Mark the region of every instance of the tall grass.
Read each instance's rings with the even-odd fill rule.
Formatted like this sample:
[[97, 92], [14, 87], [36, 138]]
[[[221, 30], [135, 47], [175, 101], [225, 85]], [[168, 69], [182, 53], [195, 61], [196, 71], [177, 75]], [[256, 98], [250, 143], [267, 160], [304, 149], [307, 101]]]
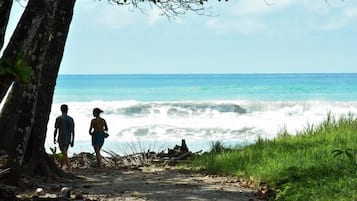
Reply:
[[295, 135], [291, 135], [285, 130], [281, 131], [277, 138], [270, 140], [259, 139], [255, 144], [247, 146], [243, 148], [229, 149], [225, 149], [221, 148], [222, 152], [212, 152], [204, 154], [193, 161], [193, 166], [202, 168], [208, 172], [253, 179], [258, 185], [261, 181], [272, 187], [276, 192], [276, 196], [273, 200], [282, 200], [286, 201], [295, 200], [311, 200], [315, 201], [342, 200], [357, 200], [357, 166], [356, 162], [357, 145], [357, 120], [350, 114], [342, 117], [337, 120], [330, 114], [328, 114], [326, 120], [318, 125], [308, 125], [301, 131]]

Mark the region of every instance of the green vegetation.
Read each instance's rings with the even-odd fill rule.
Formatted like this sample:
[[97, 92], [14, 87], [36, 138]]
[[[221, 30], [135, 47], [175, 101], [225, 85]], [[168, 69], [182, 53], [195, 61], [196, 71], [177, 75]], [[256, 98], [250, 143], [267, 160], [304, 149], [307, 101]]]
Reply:
[[57, 153], [57, 149], [55, 145], [53, 148], [51, 146], [50, 149], [52, 153], [52, 154], [49, 155], [52, 156], [54, 160], [58, 163], [60, 163], [61, 159], [62, 161], [63, 155], [62, 153]]
[[259, 139], [255, 144], [247, 146], [243, 148], [225, 149], [221, 143], [214, 143], [212, 146], [212, 151], [196, 158], [193, 162], [193, 166], [201, 168], [211, 173], [222, 174], [253, 180], [256, 185], [267, 185], [274, 189], [276, 194], [271, 200], [291, 201], [310, 200], [316, 201], [357, 200], [357, 119], [350, 114], [337, 120], [329, 113], [327, 119], [318, 126], [309, 125], [302, 131], [293, 136], [284, 130], [280, 133], [276, 139], [270, 140]]
[[23, 52], [21, 52], [17, 55], [16, 60], [14, 63], [12, 60], [5, 58], [1, 58], [0, 61], [0, 75], [4, 75], [9, 74], [15, 77], [16, 77], [23, 82], [27, 83], [30, 79], [33, 76], [34, 72], [31, 67], [26, 64], [25, 60], [25, 56]]

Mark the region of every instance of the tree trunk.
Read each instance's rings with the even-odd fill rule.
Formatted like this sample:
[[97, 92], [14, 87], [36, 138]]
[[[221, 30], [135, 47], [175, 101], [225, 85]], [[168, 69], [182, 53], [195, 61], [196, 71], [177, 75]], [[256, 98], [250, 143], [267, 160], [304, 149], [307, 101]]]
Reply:
[[58, 6], [57, 10], [61, 10], [63, 12], [57, 12], [53, 17], [54, 20], [52, 25], [57, 35], [49, 45], [49, 49], [44, 57], [52, 59], [47, 59], [43, 62], [46, 70], [42, 73], [40, 90], [38, 96], [40, 97], [37, 103], [36, 110], [36, 114], [34, 127], [32, 131], [29, 143], [29, 149], [26, 153], [26, 171], [27, 175], [34, 175], [43, 174], [53, 176], [59, 175], [60, 176], [64, 176], [62, 171], [58, 171], [53, 161], [49, 159], [44, 147], [47, 130], [47, 126], [51, 109], [55, 87], [60, 64], [63, 54], [70, 23], [71, 22], [75, 0], [65, 1], [57, 0]]
[[6, 142], [0, 144], [0, 149], [3, 148], [8, 151], [10, 157], [9, 164], [11, 171], [8, 177], [9, 181], [17, 181], [23, 172], [30, 175], [39, 174], [43, 174], [48, 175], [52, 173], [61, 173], [50, 161], [45, 151], [44, 146], [48, 122], [56, 80], [72, 16], [75, 0], [30, 0], [10, 42], [4, 53], [4, 57], [9, 58], [13, 58], [17, 52], [21, 51], [25, 52], [27, 65], [31, 66], [34, 71], [34, 75], [28, 84], [23, 82], [16, 80], [2, 111], [0, 115], [0, 129], [2, 132], [0, 138], [0, 142]]
[[14, 0], [2, 0], [0, 3], [0, 50], [2, 49], [4, 42], [4, 40], [6, 29], [8, 22], [12, 5], [13, 1]]
[[[3, 47], [5, 35], [6, 30], [12, 5], [13, 1], [14, 0], [1, 0], [0, 5], [0, 51]], [[12, 81], [13, 81], [13, 77], [8, 75], [0, 75], [0, 102], [2, 101], [7, 91], [10, 86]]]
[[[7, 151], [12, 145], [8, 142], [12, 142], [14, 136], [16, 132], [19, 118], [23, 115], [26, 115], [27, 109], [34, 109], [34, 104], [25, 106], [21, 111], [21, 104], [31, 97], [37, 100], [37, 95], [39, 82], [41, 66], [37, 65], [35, 60], [29, 59], [33, 52], [40, 43], [39, 36], [45, 27], [44, 20], [45, 9], [35, 11], [31, 6], [33, 1], [30, 1], [20, 20], [10, 41], [4, 52], [3, 57], [13, 61], [15, 61], [19, 51], [23, 51], [26, 56], [26, 63], [31, 66], [35, 72], [34, 76], [27, 85], [19, 80], [15, 83], [13, 88], [0, 115], [0, 129], [2, 132], [0, 138], [0, 147], [4, 147]], [[26, 91], [25, 87], [32, 88], [32, 84], [34, 87], [32, 91], [28, 92], [28, 96], [21, 93]], [[45, 8], [43, 3], [37, 6], [42, 6]], [[27, 130], [31, 131], [31, 128]]]

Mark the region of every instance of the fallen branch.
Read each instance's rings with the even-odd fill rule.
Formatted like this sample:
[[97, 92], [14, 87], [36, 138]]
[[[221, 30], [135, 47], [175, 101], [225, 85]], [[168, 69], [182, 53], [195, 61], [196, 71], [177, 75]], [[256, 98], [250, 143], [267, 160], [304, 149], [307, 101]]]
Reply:
[[6, 168], [8, 169], [0, 170], [0, 177], [1, 177], [6, 174], [10, 172], [10, 168]]

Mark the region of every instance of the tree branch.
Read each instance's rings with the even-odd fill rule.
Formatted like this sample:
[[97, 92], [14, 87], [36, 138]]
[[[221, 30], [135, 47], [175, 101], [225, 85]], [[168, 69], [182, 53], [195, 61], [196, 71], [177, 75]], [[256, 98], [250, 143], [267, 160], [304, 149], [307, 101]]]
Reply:
[[144, 12], [145, 12], [144, 5], [148, 6], [152, 8], [157, 8], [162, 12], [161, 14], [168, 17], [170, 19], [175, 17], [184, 15], [189, 12], [192, 12], [199, 15], [204, 15], [211, 16], [212, 14], [210, 11], [211, 8], [206, 6], [205, 3], [209, 0], [108, 0], [106, 1], [114, 5], [131, 6], [135, 9], [138, 9]]

